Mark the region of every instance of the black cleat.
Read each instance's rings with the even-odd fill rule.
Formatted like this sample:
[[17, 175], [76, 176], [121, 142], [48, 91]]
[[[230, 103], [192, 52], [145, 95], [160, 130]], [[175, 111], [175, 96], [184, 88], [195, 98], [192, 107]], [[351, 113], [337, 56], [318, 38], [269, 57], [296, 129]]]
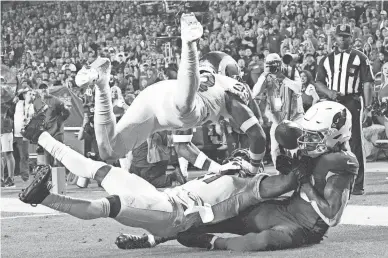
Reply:
[[41, 203], [50, 193], [50, 189], [52, 188], [51, 184], [47, 183], [51, 175], [51, 167], [48, 165], [38, 165], [34, 168], [35, 176], [33, 180], [29, 186], [25, 190], [24, 188], [20, 194], [19, 192], [19, 199], [23, 202], [31, 205], [35, 207], [36, 205]]
[[31, 141], [31, 143], [37, 144], [38, 142], [39, 137], [45, 130], [45, 121], [46, 117], [44, 112], [39, 112], [38, 114], [33, 117], [30, 121], [21, 131], [22, 136]]
[[205, 248], [209, 250], [214, 248], [213, 247], [211, 242], [215, 235], [211, 234], [200, 234], [185, 232], [183, 232], [178, 234], [177, 241], [181, 244], [187, 247], [201, 248]]
[[154, 246], [149, 242], [148, 238], [148, 234], [144, 234], [141, 236], [134, 235], [128, 234], [123, 234], [121, 233], [116, 239], [115, 244], [121, 249], [137, 249], [150, 248]]
[[5, 182], [5, 187], [9, 188], [13, 188], [15, 187], [14, 180], [9, 177], [5, 180], [4, 184]]

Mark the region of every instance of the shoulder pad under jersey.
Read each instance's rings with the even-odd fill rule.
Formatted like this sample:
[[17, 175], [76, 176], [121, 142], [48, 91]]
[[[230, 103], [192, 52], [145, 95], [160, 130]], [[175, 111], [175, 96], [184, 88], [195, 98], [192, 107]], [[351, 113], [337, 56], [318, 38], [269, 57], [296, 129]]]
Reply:
[[351, 174], [356, 175], [358, 174], [359, 164], [356, 157], [352, 152], [348, 151], [342, 151], [340, 152], [329, 153], [327, 154], [322, 156], [323, 160], [319, 163], [325, 164], [326, 167], [327, 165], [327, 170], [333, 173], [340, 174]]

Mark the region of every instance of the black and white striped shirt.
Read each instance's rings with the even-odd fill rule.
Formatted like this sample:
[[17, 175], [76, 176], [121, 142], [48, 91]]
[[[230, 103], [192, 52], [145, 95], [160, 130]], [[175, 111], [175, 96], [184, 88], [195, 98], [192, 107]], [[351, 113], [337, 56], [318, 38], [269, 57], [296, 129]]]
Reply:
[[343, 52], [336, 50], [321, 59], [317, 71], [316, 81], [324, 84], [331, 90], [337, 91], [344, 95], [357, 93], [362, 94], [362, 85], [366, 82], [373, 82], [374, 78], [368, 58], [364, 53], [354, 49], [350, 49]]

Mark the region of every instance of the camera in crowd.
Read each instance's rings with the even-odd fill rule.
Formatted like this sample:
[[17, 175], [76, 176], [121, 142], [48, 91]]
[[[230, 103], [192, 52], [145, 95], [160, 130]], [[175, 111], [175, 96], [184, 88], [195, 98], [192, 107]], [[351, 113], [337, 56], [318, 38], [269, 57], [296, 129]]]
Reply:
[[287, 53], [283, 56], [282, 60], [285, 65], [289, 65], [293, 63], [295, 64], [298, 63], [303, 63], [304, 56], [302, 52], [298, 52], [300, 53], [294, 54]]
[[279, 73], [277, 72], [281, 71], [282, 61], [279, 55], [274, 53], [270, 53], [266, 58], [265, 63], [265, 67], [267, 67], [269, 72], [269, 73], [274, 74]]

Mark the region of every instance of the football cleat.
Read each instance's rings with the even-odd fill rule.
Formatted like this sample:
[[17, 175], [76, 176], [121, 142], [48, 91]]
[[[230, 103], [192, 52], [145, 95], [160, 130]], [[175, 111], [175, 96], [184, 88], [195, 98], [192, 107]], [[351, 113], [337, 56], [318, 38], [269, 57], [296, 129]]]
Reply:
[[155, 246], [157, 244], [152, 245], [149, 240], [149, 238], [147, 234], [143, 234], [142, 236], [133, 235], [129, 234], [125, 234], [121, 233], [116, 239], [115, 244], [121, 249], [135, 249], [150, 248]]
[[104, 58], [98, 57], [93, 63], [87, 66], [84, 66], [77, 74], [75, 78], [75, 82], [77, 86], [82, 87], [92, 84], [96, 84], [100, 78], [101, 78], [103, 73], [107, 73], [108, 69], [110, 66], [110, 61], [108, 58]]
[[200, 234], [185, 232], [181, 232], [183, 233], [179, 233], [177, 237], [177, 241], [181, 244], [187, 247], [201, 248], [205, 248], [209, 250], [213, 249], [214, 247], [212, 241], [214, 237], [217, 237], [215, 235], [211, 234]]
[[19, 192], [19, 199], [23, 202], [31, 205], [35, 207], [36, 205], [41, 203], [50, 193], [50, 189], [52, 188], [52, 185], [48, 183], [48, 181], [51, 175], [51, 167], [48, 165], [37, 165], [34, 169], [35, 175], [34, 179], [29, 186], [25, 190], [24, 188], [20, 194]]
[[41, 112], [36, 115], [32, 117], [29, 123], [23, 128], [22, 127], [21, 133], [23, 137], [31, 141], [31, 143], [37, 144], [38, 142], [39, 137], [45, 130], [45, 121], [46, 117], [44, 112]]
[[16, 187], [14, 183], [14, 180], [9, 177], [5, 180], [4, 184], [5, 182], [5, 187], [9, 188], [13, 188]]
[[192, 42], [202, 37], [203, 32], [203, 28], [200, 22], [198, 22], [198, 21], [193, 13], [188, 13], [190, 14], [182, 14], [181, 19], [181, 35], [182, 41], [188, 42]]

